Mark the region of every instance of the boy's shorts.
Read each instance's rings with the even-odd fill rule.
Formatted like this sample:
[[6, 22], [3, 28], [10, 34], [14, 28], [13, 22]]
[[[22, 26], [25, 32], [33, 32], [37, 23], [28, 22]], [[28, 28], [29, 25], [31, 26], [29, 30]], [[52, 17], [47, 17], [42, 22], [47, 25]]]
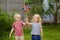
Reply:
[[32, 40], [41, 40], [41, 36], [39, 35], [32, 35]]
[[15, 40], [24, 40], [24, 36], [20, 36], [19, 38], [19, 36], [15, 36]]

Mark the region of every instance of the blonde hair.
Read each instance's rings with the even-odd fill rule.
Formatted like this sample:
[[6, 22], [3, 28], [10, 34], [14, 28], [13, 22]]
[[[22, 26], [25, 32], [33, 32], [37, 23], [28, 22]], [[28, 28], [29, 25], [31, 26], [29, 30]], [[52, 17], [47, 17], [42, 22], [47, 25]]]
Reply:
[[35, 15], [38, 19], [38, 23], [41, 23], [42, 22], [41, 18], [39, 14], [34, 14], [31, 21], [33, 22], [34, 21], [34, 17]]
[[15, 14], [14, 17], [15, 20], [17, 20], [21, 18], [21, 15], [19, 14]]

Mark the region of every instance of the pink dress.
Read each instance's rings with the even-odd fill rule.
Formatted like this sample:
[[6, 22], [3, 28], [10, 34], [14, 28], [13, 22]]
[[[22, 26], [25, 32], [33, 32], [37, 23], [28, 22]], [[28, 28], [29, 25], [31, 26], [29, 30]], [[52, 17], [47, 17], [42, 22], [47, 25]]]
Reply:
[[13, 27], [15, 31], [13, 32], [15, 32], [15, 36], [22, 36], [23, 34], [23, 29], [22, 25], [23, 27], [23, 22], [21, 21], [17, 21], [13, 23], [12, 27]]

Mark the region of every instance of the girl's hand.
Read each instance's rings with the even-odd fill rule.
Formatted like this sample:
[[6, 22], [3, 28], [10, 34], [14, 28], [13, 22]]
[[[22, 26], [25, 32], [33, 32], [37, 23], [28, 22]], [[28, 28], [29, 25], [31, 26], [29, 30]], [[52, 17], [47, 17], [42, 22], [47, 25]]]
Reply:
[[41, 35], [42, 40], [43, 38], [43, 31], [42, 26], [40, 31]]
[[41, 34], [41, 38], [43, 38], [43, 34]]

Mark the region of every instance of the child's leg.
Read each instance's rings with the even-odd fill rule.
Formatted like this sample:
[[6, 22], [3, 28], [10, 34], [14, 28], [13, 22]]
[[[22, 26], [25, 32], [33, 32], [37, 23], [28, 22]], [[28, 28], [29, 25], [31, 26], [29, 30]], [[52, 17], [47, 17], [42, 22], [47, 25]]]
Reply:
[[24, 36], [20, 36], [20, 40], [24, 40]]
[[37, 35], [36, 38], [37, 40], [41, 40], [41, 36], [39, 35]]
[[36, 39], [35, 35], [32, 35], [32, 40], [35, 40]]
[[20, 37], [15, 36], [15, 40], [19, 40]]

